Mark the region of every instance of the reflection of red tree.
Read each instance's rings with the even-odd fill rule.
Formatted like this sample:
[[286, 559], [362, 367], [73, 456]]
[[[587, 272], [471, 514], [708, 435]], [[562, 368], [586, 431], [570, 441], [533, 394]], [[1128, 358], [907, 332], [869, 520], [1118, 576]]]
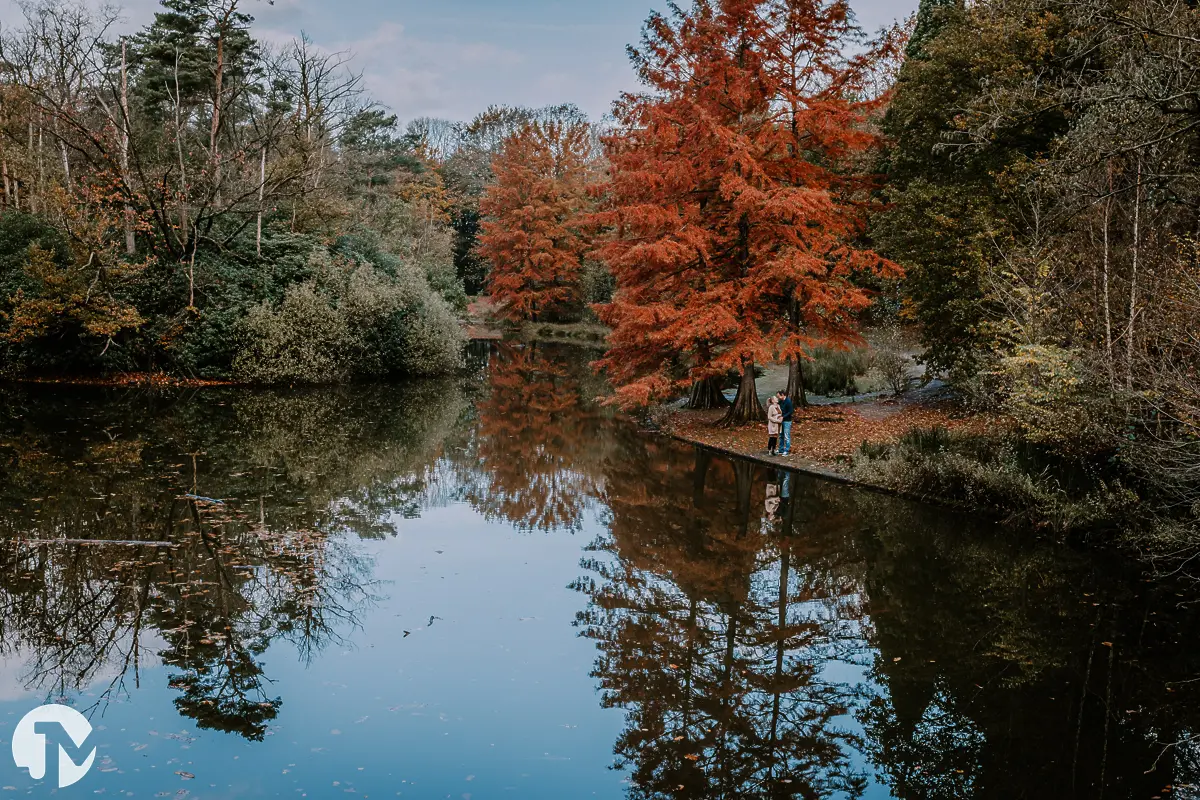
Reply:
[[470, 502], [486, 516], [506, 519], [523, 530], [578, 530], [590, 500], [596, 497], [601, 483], [599, 468], [613, 422], [583, 394], [586, 365], [555, 357], [534, 347], [504, 347], [495, 352], [489, 366], [489, 394], [478, 404], [479, 422], [474, 449], [479, 463], [473, 466], [487, 481], [468, 490]]
[[606, 705], [628, 709], [627, 726], [615, 749], [633, 775], [632, 797], [817, 797], [839, 792], [855, 797], [863, 783], [848, 761], [849, 736], [839, 731], [836, 718], [847, 711], [849, 689], [821, 680], [818, 665], [836, 627], [796, 604], [820, 591], [808, 584], [825, 570], [794, 563], [802, 547], [782, 525], [792, 516], [787, 502], [776, 524], [763, 519], [767, 483], [750, 463], [736, 463], [666, 443], [649, 443], [621, 454], [607, 476], [605, 501], [612, 513], [610, 531], [595, 547], [608, 555], [585, 563], [601, 579], [579, 581], [593, 601], [579, 619], [584, 635], [595, 640], [602, 653], [594, 675], [600, 680]]

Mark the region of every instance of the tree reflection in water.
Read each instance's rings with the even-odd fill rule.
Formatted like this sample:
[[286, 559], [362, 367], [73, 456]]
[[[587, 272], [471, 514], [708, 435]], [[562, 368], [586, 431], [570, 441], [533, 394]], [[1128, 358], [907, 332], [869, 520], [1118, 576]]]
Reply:
[[973, 534], [968, 520], [894, 502], [874, 507], [861, 503], [872, 619], [869, 638], [875, 648], [872, 697], [858, 712], [868, 733], [867, 753], [895, 794], [908, 798], [1006, 797], [1195, 797], [1200, 779], [1194, 745], [1200, 721], [1200, 648], [1195, 635], [1200, 619], [1182, 584], [1145, 575], [1123, 561], [981, 531]]
[[[391, 537], [400, 519], [455, 502], [523, 531], [588, 532], [577, 626], [598, 647], [594, 673], [605, 706], [623, 709], [626, 724], [613, 749], [634, 798], [760, 798], [860, 796], [884, 787], [900, 798], [1189, 797], [1200, 780], [1200, 618], [1189, 601], [1195, 591], [1107, 560], [1002, 532], [983, 521], [724, 458], [642, 432], [594, 402], [604, 389], [579, 352], [557, 347], [504, 345], [476, 352], [477, 372], [458, 382], [294, 392], [207, 391], [196, 395], [19, 390], [0, 398], [0, 658], [25, 664], [25, 684], [49, 697], [100, 686], [100, 704], [137, 686], [147, 660], [164, 663], [179, 711], [202, 726], [261, 740], [285, 699], [273, 694], [261, 661], [270, 644], [287, 641], [306, 660], [347, 635], [378, 592], [361, 540]], [[60, 538], [149, 543], [91, 546], [43, 540]]]
[[584, 562], [591, 574], [576, 585], [590, 596], [589, 608], [577, 617], [584, 636], [595, 639], [601, 652], [594, 675], [600, 681], [605, 705], [625, 708], [628, 725], [615, 747], [620, 766], [631, 769], [633, 797], [787, 797], [860, 796], [867, 780], [851, 756], [861, 745], [849, 715], [855, 701], [855, 688], [831, 678], [830, 661], [854, 656], [854, 649], [845, 647], [845, 624], [859, 615], [855, 586], [839, 574], [836, 554], [825, 558], [823, 543], [796, 536], [797, 504], [794, 475], [772, 473], [671, 445], [650, 443], [621, 459], [622, 468], [608, 475], [606, 499], [611, 516], [609, 530], [592, 548], [596, 556]]
[[696, 450], [651, 441], [615, 460], [605, 482], [609, 526], [584, 564], [589, 574], [575, 585], [591, 599], [578, 624], [601, 649], [595, 672], [606, 705], [625, 709], [628, 725], [615, 747], [618, 763], [632, 772], [630, 797], [855, 797], [873, 780], [901, 798], [1196, 797], [1200, 651], [1193, 633], [1200, 618], [1173, 581], [1154, 580], [1118, 562], [1004, 534], [989, 525], [899, 500], [727, 460]]
[[462, 446], [451, 451], [463, 497], [487, 520], [502, 519], [522, 531], [579, 531], [589, 508], [593, 508], [603, 486], [604, 466], [614, 442], [629, 435], [629, 427], [594, 402], [604, 391], [603, 383], [596, 379], [586, 361], [570, 348], [541, 344], [519, 345], [501, 344], [488, 354], [485, 371], [486, 385], [476, 402], [477, 420]]
[[[860, 794], [871, 780], [903, 798], [1017, 797], [1198, 796], [1200, 655], [1191, 588], [1145, 575], [1127, 562], [1074, 551], [998, 529], [989, 522], [795, 475], [788, 476], [645, 435], [597, 410], [590, 376], [551, 348], [492, 363], [495, 371], [556, 377], [550, 380], [514, 379], [507, 401], [483, 408], [482, 430], [505, 431], [488, 443], [497, 459], [507, 459], [506, 496], [526, 498], [507, 519], [520, 526], [577, 530], [583, 507], [595, 507], [605, 530], [583, 563], [587, 574], [574, 585], [589, 598], [577, 624], [601, 652], [594, 672], [606, 705], [625, 709], [628, 724], [614, 747], [618, 765], [631, 770], [631, 797], [820, 797]], [[546, 399], [518, 414], [526, 380]], [[541, 502], [555, 510], [538, 525], [526, 524]], [[545, 410], [568, 397], [575, 417]], [[521, 461], [530, 453], [557, 455], [549, 461]]]
[[[155, 657], [168, 667], [177, 709], [201, 726], [261, 740], [283, 701], [270, 695], [260, 658], [272, 641], [290, 641], [306, 659], [345, 633], [372, 598], [371, 564], [353, 541], [394, 534], [388, 519], [392, 511], [416, 513], [443, 440], [462, 414], [462, 396], [452, 384], [423, 384], [399, 390], [381, 387], [290, 393], [216, 393], [201, 400], [93, 392], [63, 402], [58, 395], [25, 392], [9, 395], [0, 445], [3, 494], [0, 503], [0, 657], [26, 659], [25, 684], [52, 697], [107, 682], [100, 704], [138, 684], [142, 660]], [[145, 544], [76, 544], [47, 541], [60, 538]]]

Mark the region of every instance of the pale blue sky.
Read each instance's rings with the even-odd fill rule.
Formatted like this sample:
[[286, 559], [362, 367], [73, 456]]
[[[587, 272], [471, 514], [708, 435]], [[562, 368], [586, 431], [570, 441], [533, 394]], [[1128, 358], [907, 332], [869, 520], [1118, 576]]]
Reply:
[[[256, 35], [268, 40], [285, 41], [305, 30], [323, 49], [354, 51], [356, 68], [364, 72], [369, 91], [403, 120], [425, 115], [467, 120], [491, 103], [534, 106], [573, 101], [596, 119], [606, 113], [621, 90], [637, 87], [626, 57], [625, 46], [638, 40], [642, 24], [652, 7], [663, 8], [664, 0], [278, 0], [271, 6], [264, 0], [242, 0], [257, 18]], [[912, 12], [918, 0], [852, 0], [861, 24], [870, 32]], [[157, 0], [120, 0], [132, 27], [144, 25], [158, 5]], [[15, 22], [14, 0], [0, 0], [0, 21]]]

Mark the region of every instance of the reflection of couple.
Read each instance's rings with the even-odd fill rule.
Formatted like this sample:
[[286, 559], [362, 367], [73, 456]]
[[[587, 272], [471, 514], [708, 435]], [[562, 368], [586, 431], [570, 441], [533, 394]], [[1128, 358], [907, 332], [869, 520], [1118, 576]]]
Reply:
[[[767, 412], [768, 420], [768, 455], [790, 456], [791, 432], [794, 414], [794, 404], [786, 390], [782, 390], [769, 399]], [[777, 441], [779, 446], [777, 453], [776, 449]]]
[[767, 485], [766, 490], [765, 510], [767, 515], [768, 521], [773, 522], [778, 519], [778, 513], [783, 500], [788, 498], [790, 494], [790, 473], [780, 472], [775, 475], [775, 480]]

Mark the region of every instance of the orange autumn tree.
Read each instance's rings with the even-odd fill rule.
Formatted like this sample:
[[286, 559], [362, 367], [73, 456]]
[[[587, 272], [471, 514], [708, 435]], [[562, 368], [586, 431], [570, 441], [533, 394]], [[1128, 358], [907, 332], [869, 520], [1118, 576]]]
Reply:
[[806, 358], [806, 348], [819, 343], [846, 343], [857, 339], [855, 315], [869, 305], [870, 297], [855, 279], [864, 273], [898, 275], [898, 268], [855, 244], [865, 221], [860, 205], [871, 183], [854, 168], [879, 142], [869, 123], [880, 102], [863, 91], [873, 63], [894, 48], [886, 41], [852, 58], [844, 54], [862, 38], [846, 2], [814, 0], [698, 0], [686, 11], [672, 4], [670, 17], [654, 14], [646, 25], [641, 46], [630, 53], [647, 92], [625, 95], [614, 107], [619, 129], [605, 140], [610, 169], [605, 208], [592, 219], [614, 233], [599, 251], [616, 278], [615, 298], [598, 313], [613, 329], [611, 348], [600, 364], [617, 387], [618, 402], [631, 407], [677, 396], [691, 383], [694, 406], [724, 402], [716, 383], [732, 370], [742, 374], [738, 395], [724, 422], [728, 425], [763, 418], [755, 387], [755, 364]]
[[589, 126], [583, 122], [537, 121], [527, 124], [506, 140], [493, 164], [495, 179], [479, 205], [484, 218], [478, 252], [492, 264], [487, 283], [488, 293], [508, 319], [518, 321], [562, 318], [582, 306], [581, 266], [586, 244], [580, 230], [592, 146]]

